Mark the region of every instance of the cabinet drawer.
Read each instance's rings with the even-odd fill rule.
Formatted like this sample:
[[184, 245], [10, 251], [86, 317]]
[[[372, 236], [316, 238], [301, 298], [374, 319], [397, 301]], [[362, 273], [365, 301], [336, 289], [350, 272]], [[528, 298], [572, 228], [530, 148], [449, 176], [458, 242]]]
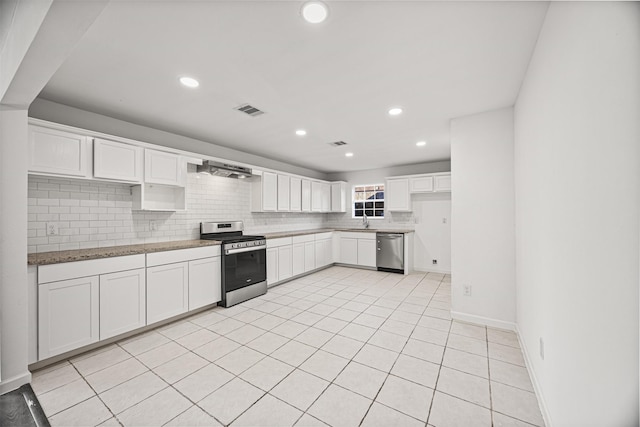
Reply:
[[341, 233], [340, 231], [340, 237], [343, 238], [361, 239], [370, 240], [375, 240], [376, 238], [376, 233], [374, 232], [346, 232], [342, 231]]
[[285, 238], [267, 239], [267, 240], [266, 244], [267, 248], [273, 248], [292, 244], [292, 238], [290, 237], [283, 237]]
[[333, 234], [333, 232], [327, 232], [325, 233], [319, 233], [315, 234], [315, 239], [316, 241], [321, 240], [331, 239]]
[[220, 246], [205, 246], [207, 247], [190, 248], [177, 250], [148, 253], [146, 256], [147, 267], [149, 267], [166, 264], [181, 262], [203, 258], [218, 256], [220, 256]]
[[145, 254], [139, 254], [126, 256], [106, 258], [91, 260], [38, 266], [38, 284], [97, 275], [141, 268], [145, 267]]
[[315, 241], [315, 235], [313, 234], [306, 234], [308, 235], [304, 235], [294, 236], [292, 238], [292, 244], [301, 243], [311, 242]]

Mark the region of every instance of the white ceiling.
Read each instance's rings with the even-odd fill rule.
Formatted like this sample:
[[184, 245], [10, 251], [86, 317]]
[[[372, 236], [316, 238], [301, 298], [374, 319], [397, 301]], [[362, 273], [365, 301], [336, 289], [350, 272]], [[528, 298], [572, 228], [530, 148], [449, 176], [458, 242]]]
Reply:
[[[346, 1], [328, 2], [331, 16], [319, 26], [306, 23], [299, 14], [302, 2], [292, 1], [112, 1], [41, 93], [42, 98], [324, 172], [349, 171], [450, 159], [449, 119], [514, 104], [545, 15], [547, 2], [358, 2]], [[259, 117], [249, 117], [232, 108], [247, 102], [267, 112]], [[178, 76], [190, 75], [201, 81], [198, 89], [187, 89], [178, 84]], [[394, 118], [386, 113], [391, 106], [401, 106], [406, 113]], [[339, 148], [330, 147], [327, 143], [342, 140], [349, 145]], [[307, 129], [306, 137], [295, 136], [295, 129]], [[415, 141], [427, 140], [427, 147], [416, 148]], [[355, 153], [353, 158], [344, 158], [347, 151]]]

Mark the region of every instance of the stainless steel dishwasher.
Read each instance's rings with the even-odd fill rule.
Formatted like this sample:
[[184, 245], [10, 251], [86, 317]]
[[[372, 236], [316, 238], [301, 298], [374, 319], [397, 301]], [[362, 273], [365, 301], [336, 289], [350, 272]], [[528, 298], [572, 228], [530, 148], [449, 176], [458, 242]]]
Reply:
[[376, 262], [378, 271], [386, 271], [400, 273], [404, 273], [404, 234], [400, 233], [376, 233], [377, 245]]

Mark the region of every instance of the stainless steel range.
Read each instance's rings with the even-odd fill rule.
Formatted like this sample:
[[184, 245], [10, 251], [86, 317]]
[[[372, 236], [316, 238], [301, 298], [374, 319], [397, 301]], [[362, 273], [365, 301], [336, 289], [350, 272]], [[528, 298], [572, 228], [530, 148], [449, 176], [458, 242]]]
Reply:
[[229, 307], [255, 297], [262, 295], [267, 292], [266, 272], [266, 241], [264, 236], [252, 236], [243, 234], [243, 221], [233, 221], [231, 222], [201, 222], [200, 227], [200, 238], [208, 240], [218, 240], [222, 242], [222, 299], [221, 306]]

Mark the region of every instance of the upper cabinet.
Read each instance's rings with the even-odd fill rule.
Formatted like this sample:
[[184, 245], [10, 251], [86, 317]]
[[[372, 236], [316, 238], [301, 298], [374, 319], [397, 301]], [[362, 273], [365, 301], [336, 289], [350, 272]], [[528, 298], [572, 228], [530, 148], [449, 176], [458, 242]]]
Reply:
[[451, 173], [448, 174], [434, 175], [435, 182], [434, 187], [434, 192], [451, 192]]
[[385, 206], [388, 211], [411, 211], [409, 191], [409, 178], [388, 178], [386, 183], [385, 192]]
[[411, 178], [409, 179], [410, 185], [410, 193], [419, 193], [434, 192], [434, 176], [418, 176], [420, 177]]
[[300, 212], [302, 209], [302, 178], [290, 177], [290, 212]]
[[290, 177], [285, 175], [278, 174], [277, 179], [277, 210], [286, 212], [290, 210]]
[[321, 183], [316, 181], [311, 181], [311, 212], [322, 212], [322, 198]]
[[331, 183], [331, 212], [346, 212], [346, 182], [335, 182]]
[[277, 174], [264, 171], [261, 176], [254, 178], [252, 185], [252, 212], [273, 212], [277, 210], [278, 200], [278, 183]]
[[90, 178], [92, 174], [91, 167], [91, 141], [87, 136], [45, 127], [30, 125], [29, 130], [29, 173], [84, 178]]
[[301, 212], [311, 212], [312, 208], [311, 184], [311, 181], [307, 179], [301, 179]]
[[94, 177], [97, 178], [137, 183], [141, 183], [143, 179], [143, 169], [144, 163], [143, 159], [144, 149], [138, 146], [96, 138], [93, 145], [94, 163]]
[[166, 185], [175, 186], [184, 186], [186, 181], [184, 163], [179, 155], [161, 151], [149, 149], [144, 149], [145, 167], [144, 179], [145, 183]]
[[411, 194], [446, 192], [451, 192], [451, 172], [441, 173], [417, 175], [411, 175], [387, 178], [387, 182], [385, 192], [385, 197], [386, 209], [389, 211], [411, 211]]

